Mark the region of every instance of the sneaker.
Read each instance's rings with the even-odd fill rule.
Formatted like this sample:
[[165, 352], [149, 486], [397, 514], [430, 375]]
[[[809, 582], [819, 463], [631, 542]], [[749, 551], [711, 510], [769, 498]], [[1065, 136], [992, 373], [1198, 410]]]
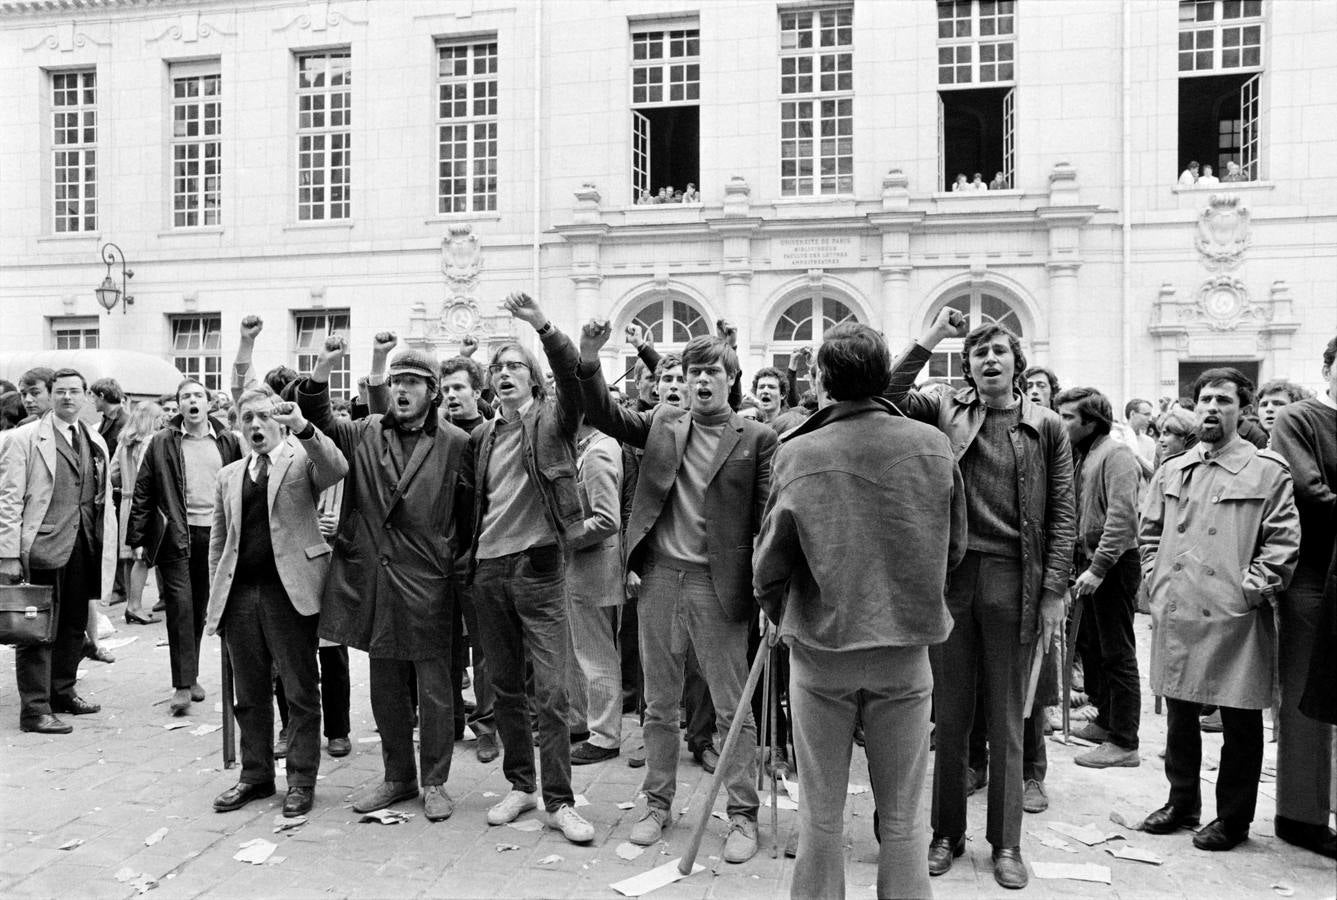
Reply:
[[1219, 709], [1217, 709], [1209, 715], [1200, 719], [1200, 728], [1202, 732], [1209, 733], [1220, 733], [1224, 730]]
[[1046, 706], [1044, 710], [1046, 721], [1046, 728], [1052, 733], [1062, 730], [1062, 712], [1059, 706]]
[[1072, 737], [1081, 739], [1097, 745], [1102, 744], [1109, 740], [1109, 731], [1093, 722], [1086, 722], [1078, 727], [1071, 730]]
[[402, 800], [416, 798], [418, 794], [418, 785], [416, 781], [404, 782], [389, 782], [383, 781], [360, 793], [353, 798], [352, 808], [357, 813], [367, 813], [382, 809]]
[[1088, 703], [1088, 704], [1072, 709], [1069, 715], [1070, 722], [1094, 722], [1100, 712], [1097, 707]]
[[669, 811], [650, 805], [641, 819], [632, 827], [629, 839], [631, 843], [641, 846], [648, 846], [652, 845], [660, 840], [669, 817]]
[[619, 757], [620, 749], [616, 747], [612, 748], [602, 748], [592, 744], [587, 740], [571, 748], [570, 759], [572, 765], [584, 765], [596, 763]]
[[503, 799], [488, 810], [486, 817], [489, 825], [502, 825], [513, 821], [524, 812], [536, 808], [536, 793], [511, 789]]
[[561, 830], [566, 839], [573, 843], [587, 843], [593, 840], [595, 833], [594, 827], [579, 814], [571, 805], [563, 804], [554, 812], [549, 814], [548, 823], [551, 827]]
[[454, 802], [446, 790], [444, 785], [430, 785], [425, 788], [423, 795], [426, 818], [430, 821], [441, 821], [449, 818], [454, 810]]
[[1024, 785], [1022, 809], [1027, 813], [1039, 813], [1047, 810], [1049, 803], [1043, 783], [1034, 779], [1026, 779]]
[[1095, 748], [1091, 750], [1077, 755], [1073, 760], [1077, 765], [1090, 768], [1129, 767], [1140, 767], [1140, 758], [1136, 750], [1127, 750], [1109, 741], [1105, 741]]
[[725, 861], [736, 864], [746, 862], [756, 854], [758, 847], [758, 828], [756, 820], [740, 814], [735, 814], [730, 817], [730, 824], [723, 855]]

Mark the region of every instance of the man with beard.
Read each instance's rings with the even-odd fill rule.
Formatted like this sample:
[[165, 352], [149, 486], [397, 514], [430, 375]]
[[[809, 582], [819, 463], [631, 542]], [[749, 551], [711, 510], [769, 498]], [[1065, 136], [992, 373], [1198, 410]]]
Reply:
[[166, 612], [170, 662], [174, 694], [169, 707], [173, 715], [183, 715], [193, 702], [201, 702], [206, 695], [198, 680], [199, 656], [209, 595], [209, 547], [218, 472], [241, 457], [239, 438], [209, 414], [209, 392], [197, 381], [188, 377], [178, 386], [176, 397], [180, 410], [152, 439], [138, 471], [125, 543], [134, 550], [134, 557], [159, 568]]
[[[727, 731], [739, 706], [747, 673], [747, 635], [755, 610], [751, 587], [751, 550], [769, 488], [770, 460], [778, 441], [772, 429], [743, 419], [731, 410], [728, 397], [739, 372], [737, 354], [726, 338], [694, 337], [683, 350], [689, 410], [662, 403], [651, 413], [633, 412], [613, 406], [600, 368], [599, 352], [612, 331], [606, 322], [590, 322], [582, 331], [579, 374], [582, 404], [591, 425], [603, 433], [646, 450], [626, 536], [627, 567], [641, 576], [640, 645], [646, 694], [647, 809], [631, 831], [630, 841], [645, 846], [656, 843], [669, 823], [675, 790], [678, 747], [678, 706], [688, 645], [694, 647], [715, 704], [721, 731]], [[723, 855], [726, 861], [740, 864], [755, 855], [757, 844], [756, 755], [741, 751], [730, 761], [727, 776], [729, 831]], [[744, 748], [756, 745], [756, 726], [747, 706], [740, 739]]]
[[235, 678], [235, 716], [241, 732], [242, 769], [238, 784], [218, 796], [213, 803], [216, 812], [232, 811], [274, 793], [273, 702], [275, 672], [282, 684], [288, 712], [284, 816], [296, 817], [311, 811], [320, 757], [320, 691], [317, 667], [317, 622], [331, 554], [321, 532], [318, 503], [322, 491], [340, 481], [348, 464], [327, 436], [310, 426], [294, 403], [278, 403], [270, 390], [264, 386], [242, 392], [235, 406], [248, 454], [219, 472], [209, 555], [212, 586], [208, 611], [208, 633], [221, 633]]
[[53, 408], [10, 433], [0, 453], [0, 578], [7, 583], [27, 577], [33, 584], [53, 586], [51, 615], [56, 622], [54, 642], [15, 648], [16, 679], [19, 691], [21, 731], [65, 735], [73, 729], [54, 714], [80, 715], [98, 713], [101, 707], [76, 694], [76, 679], [91, 598], [99, 596], [104, 570], [109, 576], [115, 559], [116, 519], [110, 500], [110, 461], [102, 438], [78, 420], [86, 398], [86, 381], [74, 369], [46, 370], [51, 377], [41, 382], [41, 397], [55, 400]]
[[[343, 337], [329, 337], [309, 378], [298, 383], [297, 396], [303, 416], [332, 439], [349, 462], [340, 524], [322, 603], [320, 637], [366, 651], [370, 658], [370, 692], [373, 715], [380, 735], [384, 767], [384, 780], [357, 793], [352, 800], [355, 812], [370, 812], [419, 795], [419, 773], [415, 766], [411, 678], [416, 679], [420, 722], [420, 757], [425, 813], [430, 822], [447, 819], [455, 806], [445, 788], [454, 744], [450, 656], [455, 585], [454, 566], [461, 540], [460, 525], [468, 522], [469, 485], [461, 476], [467, 437], [463, 431], [440, 420], [439, 364], [425, 351], [405, 350], [389, 366], [389, 412], [349, 422], [336, 420], [330, 407], [328, 376], [347, 350]], [[386, 358], [398, 341], [391, 332], [375, 335], [372, 372], [382, 372]]]
[[1255, 448], [1237, 434], [1241, 411], [1252, 401], [1252, 381], [1234, 368], [1214, 368], [1201, 373], [1192, 387], [1200, 444], [1166, 462], [1154, 475], [1144, 503], [1139, 538], [1144, 576], [1148, 581], [1152, 620], [1151, 690], [1167, 702], [1165, 770], [1170, 786], [1168, 802], [1146, 818], [1143, 829], [1162, 835], [1199, 823], [1201, 743], [1198, 715], [1200, 703], [1220, 707], [1224, 738], [1216, 784], [1216, 818], [1193, 837], [1194, 846], [1209, 851], [1228, 851], [1246, 839], [1255, 811], [1263, 754], [1262, 710], [1273, 704], [1276, 643], [1273, 605], [1290, 581], [1299, 553], [1300, 526], [1288, 467], [1279, 455]]

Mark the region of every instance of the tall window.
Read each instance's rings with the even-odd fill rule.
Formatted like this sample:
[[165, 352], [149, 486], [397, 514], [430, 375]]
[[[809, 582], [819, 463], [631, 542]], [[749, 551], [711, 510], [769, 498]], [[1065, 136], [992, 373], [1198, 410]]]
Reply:
[[58, 350], [97, 349], [100, 345], [100, 331], [97, 317], [54, 317], [49, 319], [52, 348]]
[[204, 65], [175, 63], [172, 67], [172, 124], [171, 153], [173, 168], [173, 227], [213, 226], [221, 224], [221, 136], [222, 112], [218, 66], [217, 62]]
[[498, 115], [497, 42], [443, 43], [438, 46], [438, 213], [495, 210], [497, 201]]
[[939, 0], [938, 7], [939, 158], [942, 168], [942, 190], [953, 189], [962, 174], [970, 184], [979, 173], [981, 184], [1010, 189], [1014, 186], [1015, 29], [1016, 7], [1014, 0]]
[[[949, 300], [934, 309], [930, 321], [944, 308], [955, 309], [963, 314], [972, 328], [982, 324], [997, 323], [1024, 340], [1023, 324], [1019, 314], [1007, 301], [985, 289], [972, 289]], [[947, 380], [955, 388], [966, 387], [964, 378], [965, 362], [962, 353], [963, 340], [957, 338], [943, 341], [934, 351], [921, 377]]]
[[1213, 166], [1215, 176], [1224, 180], [1243, 181], [1261, 179], [1259, 102], [1264, 28], [1262, 0], [1180, 0], [1178, 33], [1179, 171], [1183, 171], [1192, 162]]
[[311, 221], [346, 219], [351, 216], [351, 55], [347, 48], [298, 55], [297, 194], [298, 220]]
[[633, 202], [675, 202], [690, 185], [699, 190], [699, 116], [701, 67], [699, 30], [694, 20], [673, 28], [658, 26], [653, 30], [632, 30], [631, 86]]
[[209, 390], [217, 390], [222, 388], [221, 329], [221, 316], [216, 314], [170, 316], [172, 335], [172, 363], [183, 375], [196, 379]]
[[[782, 370], [786, 369], [792, 356], [800, 349], [810, 347], [815, 351], [820, 346], [826, 333], [839, 324], [859, 321], [853, 310], [845, 303], [833, 297], [815, 293], [792, 302], [780, 316], [772, 332], [769, 353], [772, 365]], [[811, 387], [810, 371], [799, 378], [798, 389], [800, 393]]]
[[[694, 338], [709, 335], [712, 330], [706, 314], [694, 304], [673, 293], [666, 293], [661, 297], [643, 305], [626, 323], [638, 325], [647, 341], [652, 343], [660, 354], [680, 352], [687, 342]], [[624, 371], [634, 365], [637, 357], [633, 353], [626, 358]]]
[[[350, 313], [347, 309], [313, 312], [294, 312], [295, 333], [296, 337], [293, 353], [294, 366], [301, 374], [308, 375], [314, 367], [326, 337], [333, 335], [349, 337]], [[346, 353], [330, 375], [328, 384], [331, 396], [349, 398], [351, 389], [351, 364]]]
[[92, 71], [58, 72], [51, 74], [52, 102], [52, 170], [54, 230], [59, 233], [95, 231], [97, 227], [97, 170], [96, 73]]
[[787, 11], [780, 14], [781, 193], [786, 196], [853, 193], [853, 50], [852, 31], [853, 5], [805, 11]]

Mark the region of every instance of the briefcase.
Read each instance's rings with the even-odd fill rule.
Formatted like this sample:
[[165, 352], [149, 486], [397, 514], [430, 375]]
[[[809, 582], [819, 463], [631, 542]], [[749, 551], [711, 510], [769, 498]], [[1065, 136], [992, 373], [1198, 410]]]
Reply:
[[22, 584], [0, 585], [0, 644], [20, 646], [49, 644], [54, 641], [56, 624], [53, 607], [53, 586]]

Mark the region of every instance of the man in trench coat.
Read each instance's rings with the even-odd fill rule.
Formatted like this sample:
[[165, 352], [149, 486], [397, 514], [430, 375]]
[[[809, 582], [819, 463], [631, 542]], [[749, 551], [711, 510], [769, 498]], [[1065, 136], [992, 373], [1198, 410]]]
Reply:
[[1258, 449], [1237, 435], [1240, 411], [1251, 403], [1253, 384], [1236, 369], [1222, 368], [1206, 370], [1193, 385], [1200, 444], [1165, 463], [1153, 478], [1143, 505], [1139, 542], [1152, 613], [1151, 688], [1167, 702], [1166, 774], [1171, 786], [1167, 804], [1146, 817], [1145, 831], [1162, 834], [1199, 822], [1201, 743], [1198, 720], [1199, 704], [1215, 704], [1221, 709], [1224, 738], [1216, 789], [1216, 819], [1194, 836], [1194, 845], [1203, 850], [1229, 850], [1245, 839], [1254, 815], [1263, 755], [1262, 711], [1275, 701], [1274, 659], [1276, 644], [1273, 603], [1289, 582], [1298, 558], [1300, 528], [1288, 466], [1278, 454]]
[[[469, 526], [470, 486], [461, 476], [467, 434], [439, 417], [438, 361], [422, 351], [404, 350], [389, 365], [389, 412], [355, 421], [336, 421], [330, 406], [328, 374], [346, 350], [342, 337], [328, 338], [310, 377], [299, 384], [297, 398], [304, 417], [331, 438], [349, 462], [339, 529], [322, 604], [319, 637], [369, 653], [370, 697], [382, 748], [385, 778], [352, 798], [355, 812], [369, 812], [418, 795], [419, 782], [414, 759], [411, 677], [416, 677], [420, 723], [421, 778], [427, 819], [437, 821], [453, 813], [453, 802], [445, 790], [453, 747], [453, 706], [449, 662], [455, 597], [454, 568], [457, 551], [469, 543], [459, 532]], [[373, 382], [397, 340], [392, 333], [377, 334], [373, 351]]]

